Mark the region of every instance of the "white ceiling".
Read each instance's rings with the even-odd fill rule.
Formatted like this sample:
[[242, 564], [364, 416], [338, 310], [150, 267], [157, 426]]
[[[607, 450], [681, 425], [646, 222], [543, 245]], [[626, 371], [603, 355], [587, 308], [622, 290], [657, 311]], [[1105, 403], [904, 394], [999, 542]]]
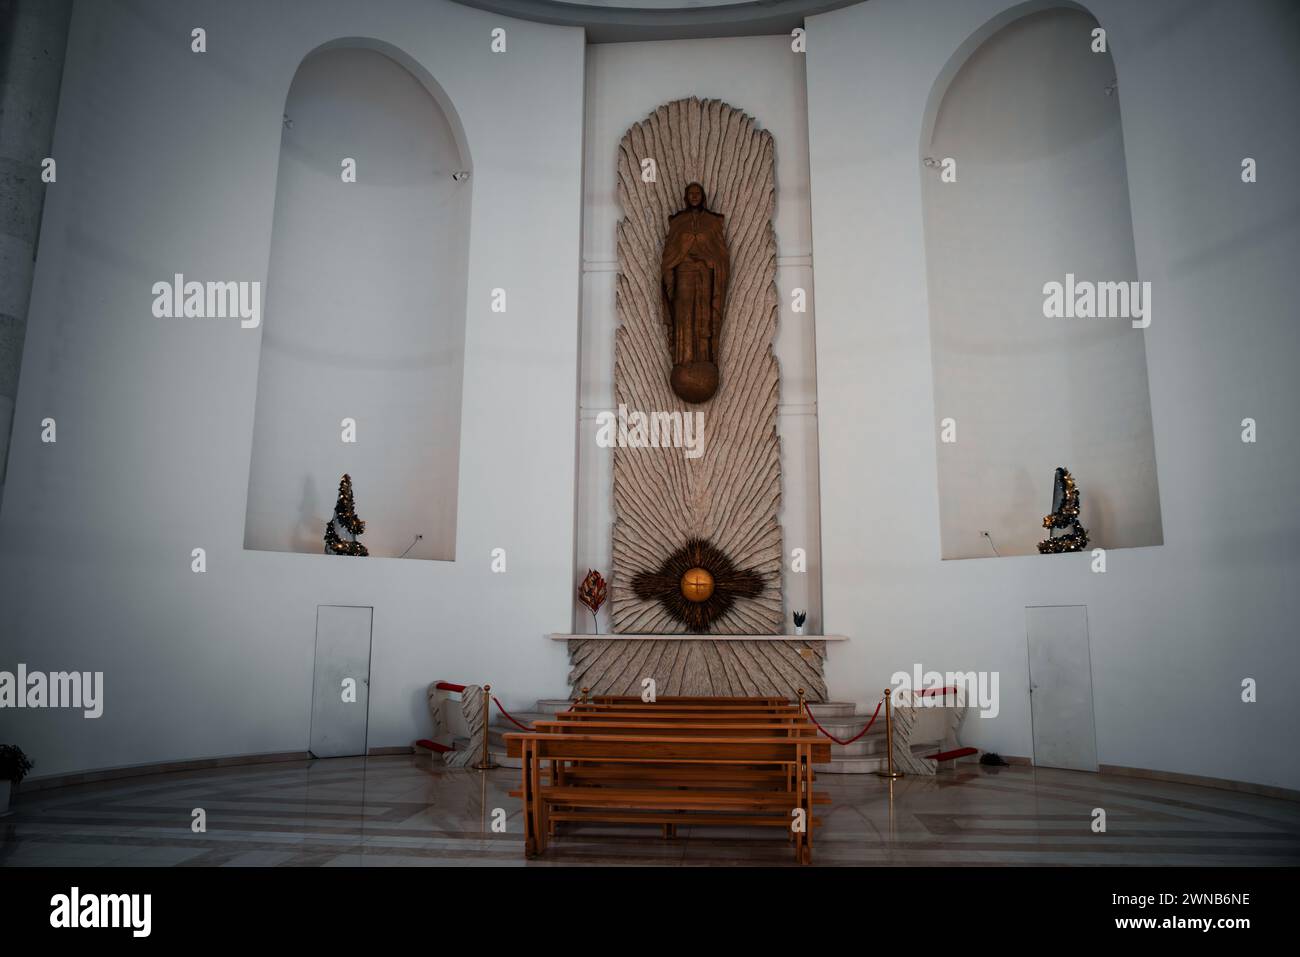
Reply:
[[585, 27], [589, 43], [668, 39], [784, 34], [801, 25], [804, 17], [853, 4], [862, 0], [562, 0], [454, 0], [464, 5], [521, 19], [553, 24]]

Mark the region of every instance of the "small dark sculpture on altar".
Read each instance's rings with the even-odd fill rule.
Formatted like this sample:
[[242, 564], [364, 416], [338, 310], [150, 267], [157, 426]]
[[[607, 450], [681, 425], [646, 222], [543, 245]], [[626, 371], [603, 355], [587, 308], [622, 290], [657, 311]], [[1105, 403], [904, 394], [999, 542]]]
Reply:
[[690, 183], [685, 190], [686, 208], [670, 217], [661, 260], [661, 278], [673, 364], [670, 379], [673, 392], [688, 403], [702, 403], [714, 396], [719, 384], [718, 353], [730, 269], [729, 256], [724, 233], [724, 217], [707, 209], [704, 188], [698, 183]]

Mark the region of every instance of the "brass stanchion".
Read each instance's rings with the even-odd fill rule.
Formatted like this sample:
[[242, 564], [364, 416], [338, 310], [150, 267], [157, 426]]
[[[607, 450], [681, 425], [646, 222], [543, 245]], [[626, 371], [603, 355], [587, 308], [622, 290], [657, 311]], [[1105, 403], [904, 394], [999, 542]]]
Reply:
[[499, 766], [491, 761], [489, 750], [489, 726], [491, 699], [491, 684], [484, 684], [482, 691], [483, 698], [482, 702], [483, 724], [481, 760], [472, 768], [482, 771], [494, 769]]
[[[793, 790], [799, 782], [798, 768], [788, 766], [787, 773], [787, 790]], [[804, 688], [798, 687], [797, 692], [800, 708], [799, 717], [802, 722], [809, 714], [806, 705]], [[789, 838], [792, 843], [797, 843], [797, 834], [792, 831]], [[799, 792], [802, 793], [802, 787]]]
[[588, 703], [590, 687], [581, 687], [581, 703], [585, 704]]
[[887, 760], [887, 771], [876, 770], [875, 774], [892, 780], [904, 777], [904, 772], [894, 770], [894, 753], [892, 719], [892, 712], [891, 689], [887, 687], [884, 691], [886, 718]]

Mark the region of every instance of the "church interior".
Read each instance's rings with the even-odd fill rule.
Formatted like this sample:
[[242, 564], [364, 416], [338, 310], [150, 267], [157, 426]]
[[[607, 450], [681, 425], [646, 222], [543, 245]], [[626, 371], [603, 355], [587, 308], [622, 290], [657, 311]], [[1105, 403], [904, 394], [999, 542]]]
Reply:
[[1298, 445], [1300, 185], [1286, 163], [1300, 151], [1300, 7], [1289, 0], [378, 0], [5, 0], [0, 18], [0, 872], [63, 868], [86, 885], [116, 868], [698, 868], [1162, 868], [1268, 870], [1300, 865], [1300, 721]]

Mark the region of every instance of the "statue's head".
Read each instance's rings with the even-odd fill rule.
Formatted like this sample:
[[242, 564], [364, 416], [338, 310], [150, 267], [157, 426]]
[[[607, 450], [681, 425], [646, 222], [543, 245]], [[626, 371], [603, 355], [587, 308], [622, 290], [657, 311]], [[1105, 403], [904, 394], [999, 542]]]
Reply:
[[693, 182], [688, 184], [685, 190], [685, 199], [686, 207], [692, 209], [705, 209], [706, 195], [702, 185], [697, 182]]

